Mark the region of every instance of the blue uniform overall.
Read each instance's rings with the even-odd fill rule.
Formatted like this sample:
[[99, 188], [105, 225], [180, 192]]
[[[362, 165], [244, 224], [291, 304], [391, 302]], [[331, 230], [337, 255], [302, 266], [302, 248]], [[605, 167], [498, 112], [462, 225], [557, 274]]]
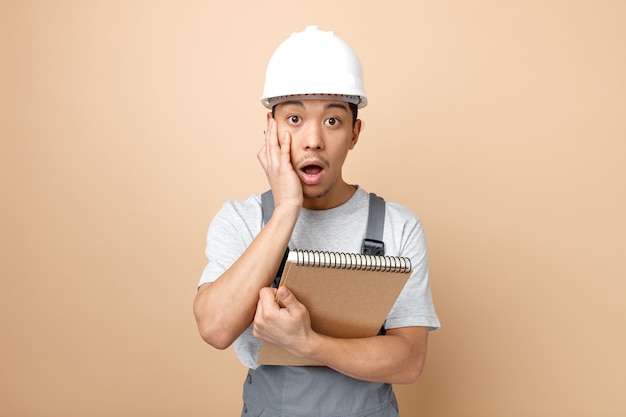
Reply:
[[[256, 369], [250, 369], [244, 384], [243, 396], [244, 402], [241, 417], [398, 417], [398, 406], [391, 384], [368, 382], [351, 378], [326, 367], [261, 366]], [[385, 254], [382, 239], [385, 207], [384, 199], [370, 193], [370, 209], [367, 228], [362, 253], [377, 255]], [[269, 191], [262, 195], [264, 223], [267, 223], [273, 210], [273, 197]], [[279, 272], [273, 286], [278, 285]]]
[[390, 384], [367, 382], [351, 378], [326, 367], [261, 366], [256, 369], [250, 369], [244, 384], [243, 396], [244, 402], [242, 417], [380, 417], [399, 417], [396, 399]]

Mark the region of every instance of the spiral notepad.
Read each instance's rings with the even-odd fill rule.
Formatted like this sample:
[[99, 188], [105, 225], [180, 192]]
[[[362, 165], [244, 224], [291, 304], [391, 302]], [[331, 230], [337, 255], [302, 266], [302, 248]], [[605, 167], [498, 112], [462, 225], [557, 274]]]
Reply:
[[298, 266], [309, 266], [344, 269], [350, 269], [372, 271], [380, 271], [406, 273], [411, 271], [410, 258], [390, 256], [379, 256], [350, 253], [320, 251], [300, 250], [295, 250], [289, 252], [288, 260], [294, 263]]
[[[412, 271], [410, 259], [402, 257], [365, 255], [352, 253], [329, 252], [302, 250], [290, 250], [281, 279], [281, 285], [287, 286], [300, 302], [308, 308], [313, 330], [329, 336], [341, 338], [358, 338], [376, 336]], [[261, 365], [316, 366], [320, 363], [299, 359], [275, 345], [263, 342], [257, 361]]]

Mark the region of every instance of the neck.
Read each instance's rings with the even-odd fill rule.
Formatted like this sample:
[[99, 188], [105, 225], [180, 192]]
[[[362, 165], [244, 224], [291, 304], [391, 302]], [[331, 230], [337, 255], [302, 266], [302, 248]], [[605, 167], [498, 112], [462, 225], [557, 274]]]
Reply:
[[340, 184], [323, 193], [315, 195], [316, 194], [305, 194], [304, 198], [303, 207], [312, 210], [325, 210], [334, 208], [343, 204], [349, 200], [354, 194], [356, 190], [355, 186], [346, 183], [342, 181]]

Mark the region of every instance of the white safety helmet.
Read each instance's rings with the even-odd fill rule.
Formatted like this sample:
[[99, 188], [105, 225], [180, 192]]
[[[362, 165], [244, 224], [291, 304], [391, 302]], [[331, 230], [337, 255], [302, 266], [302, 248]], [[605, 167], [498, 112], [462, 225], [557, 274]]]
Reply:
[[277, 48], [270, 59], [267, 68], [264, 89], [261, 99], [262, 104], [269, 109], [279, 103], [295, 97], [302, 99], [337, 99], [355, 104], [360, 108], [367, 104], [366, 94], [363, 85], [363, 76], [361, 64], [354, 50], [344, 41], [330, 32], [322, 31], [316, 26], [309, 26], [302, 32], [294, 33]]

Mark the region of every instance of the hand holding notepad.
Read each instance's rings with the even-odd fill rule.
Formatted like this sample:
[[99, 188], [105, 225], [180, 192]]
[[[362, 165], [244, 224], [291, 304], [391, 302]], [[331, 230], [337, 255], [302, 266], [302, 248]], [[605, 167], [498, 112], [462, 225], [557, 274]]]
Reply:
[[[293, 250], [289, 253], [282, 276], [280, 285], [286, 285], [299, 301], [307, 307], [311, 320], [311, 326], [314, 331], [328, 336], [340, 338], [358, 338], [376, 336], [411, 273], [411, 264], [408, 258], [389, 256], [381, 256], [298, 250]], [[321, 365], [316, 362], [300, 359], [272, 343], [263, 342], [257, 361], [259, 365]]]

